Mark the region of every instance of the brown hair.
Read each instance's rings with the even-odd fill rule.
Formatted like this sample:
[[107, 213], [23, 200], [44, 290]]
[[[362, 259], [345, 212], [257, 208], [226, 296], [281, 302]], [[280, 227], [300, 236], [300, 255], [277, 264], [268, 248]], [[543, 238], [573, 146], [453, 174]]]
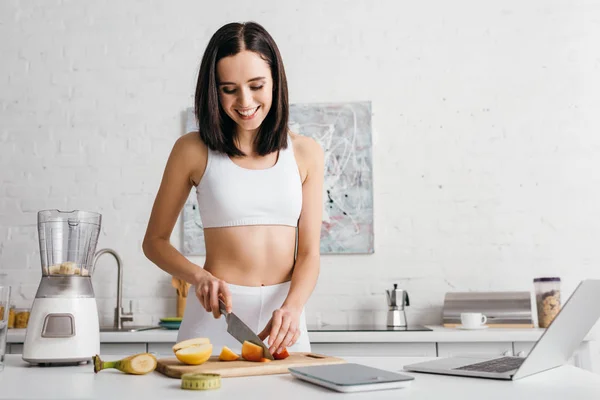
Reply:
[[219, 101], [217, 75], [217, 64], [222, 58], [235, 55], [244, 50], [252, 51], [256, 53], [267, 62], [271, 70], [273, 82], [273, 98], [271, 107], [268, 114], [262, 123], [255, 139], [256, 152], [260, 155], [265, 155], [287, 147], [287, 139], [289, 111], [287, 81], [281, 56], [275, 42], [268, 32], [260, 25], [254, 22], [245, 23], [229, 23], [220, 28], [211, 38], [202, 58], [195, 95], [195, 113], [198, 123], [200, 137], [210, 149], [233, 156], [241, 156], [246, 155], [234, 144], [235, 123], [223, 110]]

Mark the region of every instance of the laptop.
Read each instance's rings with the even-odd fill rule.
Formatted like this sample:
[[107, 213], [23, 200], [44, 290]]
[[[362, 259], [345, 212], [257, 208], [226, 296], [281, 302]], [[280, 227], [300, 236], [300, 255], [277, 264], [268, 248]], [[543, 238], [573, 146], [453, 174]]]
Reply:
[[343, 364], [320, 365], [316, 366], [294, 367], [287, 368], [291, 375], [299, 379], [334, 390], [340, 392], [356, 392], [393, 389], [408, 387], [414, 379], [412, 376], [385, 370], [375, 368], [360, 364], [352, 363], [341, 363]]
[[600, 317], [600, 280], [594, 279], [589, 279], [581, 282], [550, 325], [536, 343], [527, 357], [453, 357], [407, 365], [403, 369], [407, 371], [449, 375], [509, 380], [515, 380], [557, 367], [565, 364]]

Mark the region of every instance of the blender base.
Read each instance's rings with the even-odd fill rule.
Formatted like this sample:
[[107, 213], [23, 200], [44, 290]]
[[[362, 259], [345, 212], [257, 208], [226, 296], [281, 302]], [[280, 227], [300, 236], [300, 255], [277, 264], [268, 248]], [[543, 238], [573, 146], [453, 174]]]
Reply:
[[[100, 346], [98, 313], [95, 298], [35, 298], [26, 331], [22, 359], [27, 362], [40, 365], [49, 364], [71, 364], [90, 361], [94, 355], [99, 354]], [[69, 321], [69, 329], [52, 331], [50, 322], [53, 316], [60, 316]]]

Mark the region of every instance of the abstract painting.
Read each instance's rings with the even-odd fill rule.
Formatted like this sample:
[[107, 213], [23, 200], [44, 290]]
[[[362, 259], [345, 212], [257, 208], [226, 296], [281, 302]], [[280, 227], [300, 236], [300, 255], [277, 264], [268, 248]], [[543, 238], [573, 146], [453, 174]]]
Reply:
[[[322, 254], [369, 254], [374, 252], [373, 203], [372, 144], [371, 102], [348, 102], [344, 103], [328, 103], [294, 104], [290, 105], [289, 127], [293, 132], [314, 138], [325, 151], [325, 175], [323, 195], [323, 214], [320, 249]], [[205, 255], [205, 250], [201, 219], [198, 210], [195, 190], [193, 188], [183, 210], [183, 254], [188, 255]], [[193, 109], [187, 109], [186, 133], [197, 129]]]

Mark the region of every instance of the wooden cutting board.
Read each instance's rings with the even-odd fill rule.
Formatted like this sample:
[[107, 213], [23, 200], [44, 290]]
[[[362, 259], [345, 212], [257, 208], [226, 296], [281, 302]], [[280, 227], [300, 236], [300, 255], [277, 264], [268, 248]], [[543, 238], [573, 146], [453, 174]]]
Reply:
[[157, 371], [169, 377], [176, 378], [180, 378], [185, 373], [217, 373], [224, 377], [233, 377], [263, 375], [280, 374], [288, 373], [288, 368], [302, 366], [346, 363], [344, 359], [311, 353], [294, 352], [296, 353], [290, 353], [289, 357], [283, 360], [276, 360], [269, 362], [252, 362], [243, 360], [239, 361], [219, 361], [217, 356], [212, 356], [209, 360], [202, 364], [197, 366], [183, 364], [174, 357], [157, 359]]

